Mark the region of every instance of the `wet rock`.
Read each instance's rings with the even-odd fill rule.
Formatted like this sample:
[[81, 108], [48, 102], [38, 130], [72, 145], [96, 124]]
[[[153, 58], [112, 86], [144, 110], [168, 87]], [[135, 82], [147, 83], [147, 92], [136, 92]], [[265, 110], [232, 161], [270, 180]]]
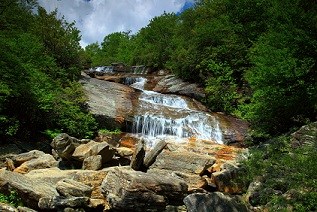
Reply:
[[245, 205], [234, 199], [219, 192], [215, 192], [213, 193], [207, 193], [209, 194], [201, 193], [191, 194], [184, 198], [184, 202], [187, 208], [187, 212], [207, 212], [211, 211], [222, 212], [246, 212], [248, 211]]
[[145, 149], [145, 145], [144, 140], [139, 140], [139, 141], [134, 151], [131, 161], [130, 165], [132, 169], [136, 170], [137, 171], [143, 170], [144, 165]]
[[173, 75], [169, 75], [160, 78], [153, 90], [162, 93], [170, 93], [183, 95], [194, 98], [198, 100], [199, 100], [205, 97], [205, 93], [203, 89], [201, 88], [196, 84], [185, 82], [178, 78]]
[[69, 198], [58, 196], [54, 196], [56, 197], [48, 197], [40, 198], [39, 202], [38, 203], [38, 207], [43, 210], [62, 209], [69, 207], [71, 208], [75, 208], [88, 207], [89, 202], [89, 198], [87, 197], [73, 197]]
[[160, 140], [155, 146], [154, 148], [149, 151], [146, 155], [144, 159], [144, 166], [147, 168], [149, 168], [155, 161], [157, 157], [163, 150], [167, 144], [164, 140]]
[[44, 154], [42, 156], [41, 154], [38, 158], [34, 158], [23, 163], [18, 167], [15, 170], [14, 168], [14, 172], [22, 173], [23, 174], [27, 173], [32, 170], [39, 169], [49, 168], [58, 166], [58, 163], [52, 155], [42, 153]]
[[214, 113], [214, 114], [217, 118], [219, 122], [220, 126], [223, 136], [223, 143], [227, 145], [231, 145], [239, 147], [244, 147], [245, 145], [244, 141], [249, 137], [248, 130], [249, 132], [249, 124], [245, 121], [231, 116], [225, 115], [222, 113]]
[[78, 146], [75, 150], [72, 155], [73, 158], [79, 161], [83, 161], [87, 158], [91, 156], [101, 155], [102, 157], [102, 163], [104, 163], [110, 161], [114, 155], [115, 151], [110, 147], [108, 143], [102, 142], [104, 143], [99, 143], [94, 141], [90, 141], [89, 143]]
[[174, 205], [182, 205], [182, 199], [187, 193], [187, 184], [183, 181], [171, 176], [160, 175], [159, 173], [147, 173], [131, 170], [117, 168], [108, 173], [101, 186], [102, 192], [105, 196], [110, 204], [112, 209], [116, 211], [120, 210], [131, 211], [140, 211], [155, 210], [160, 211], [164, 210], [167, 204]]
[[212, 157], [207, 155], [202, 155], [191, 152], [185, 151], [184, 152], [178, 151], [174, 151], [162, 150], [164, 151], [160, 154], [159, 154], [151, 168], [161, 169], [181, 172], [186, 173], [201, 175], [208, 168], [212, 166], [215, 162], [215, 158]]
[[82, 169], [89, 170], [95, 170], [95, 171], [100, 169], [102, 166], [102, 157], [101, 155], [97, 155], [95, 156], [90, 156], [84, 159]]
[[56, 184], [56, 188], [59, 193], [63, 196], [68, 197], [90, 197], [92, 192], [92, 187], [86, 185], [77, 181], [70, 179], [63, 179]]
[[84, 77], [81, 81], [84, 90], [89, 99], [87, 103], [90, 111], [95, 117], [101, 126], [108, 129], [122, 129], [126, 127], [126, 123], [133, 121], [133, 103], [137, 98], [137, 94], [134, 89], [128, 86], [122, 85], [118, 83], [109, 82], [88, 77]]

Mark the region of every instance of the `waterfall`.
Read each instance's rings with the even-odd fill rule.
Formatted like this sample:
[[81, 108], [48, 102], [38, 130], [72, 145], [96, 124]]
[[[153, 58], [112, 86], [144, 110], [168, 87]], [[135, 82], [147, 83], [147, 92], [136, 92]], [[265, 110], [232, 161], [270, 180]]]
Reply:
[[139, 107], [135, 115], [132, 128], [132, 133], [136, 135], [144, 138], [149, 146], [153, 146], [156, 140], [169, 138], [177, 142], [177, 141], [181, 142], [186, 141], [190, 138], [193, 138], [201, 140], [212, 140], [218, 143], [222, 143], [222, 133], [217, 118], [208, 113], [199, 111], [194, 108], [190, 108], [188, 102], [192, 100], [180, 96], [167, 94], [162, 94], [152, 91], [143, 90], [147, 80], [141, 77], [134, 83], [130, 86], [143, 91], [139, 98]]

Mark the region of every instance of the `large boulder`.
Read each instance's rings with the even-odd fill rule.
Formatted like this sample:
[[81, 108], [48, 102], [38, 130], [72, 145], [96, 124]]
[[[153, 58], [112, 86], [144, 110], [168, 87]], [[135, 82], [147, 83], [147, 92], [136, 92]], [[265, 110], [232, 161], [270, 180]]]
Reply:
[[105, 81], [87, 77], [83, 77], [81, 80], [85, 92], [88, 97], [87, 105], [90, 111], [95, 117], [101, 126], [110, 129], [122, 129], [126, 127], [126, 122], [133, 122], [133, 105], [138, 95], [133, 88], [128, 86], [117, 83]]
[[16, 172], [24, 174], [32, 170], [48, 168], [55, 167], [59, 166], [58, 165], [58, 163], [52, 155], [46, 154], [42, 154], [44, 155], [40, 155], [38, 158], [34, 158], [30, 160], [26, 161], [20, 165], [20, 166], [13, 170]]
[[45, 155], [45, 153], [41, 151], [37, 150], [34, 150], [27, 152], [16, 155], [13, 158], [12, 156], [12, 160], [14, 164], [15, 167], [19, 166], [25, 162], [30, 161], [30, 160], [39, 158], [41, 156]]
[[184, 200], [188, 212], [208, 212], [212, 211], [219, 212], [246, 212], [248, 211], [245, 205], [235, 199], [225, 195], [223, 193], [217, 192], [213, 192], [215, 193], [197, 193], [188, 195]]
[[162, 175], [159, 173], [147, 173], [121, 168], [117, 168], [108, 173], [101, 186], [102, 192], [104, 194], [114, 211], [141, 211], [154, 210], [161, 211], [165, 209], [166, 205], [182, 205], [182, 200], [187, 193], [188, 186], [185, 182], [177, 178], [170, 176]]
[[60, 181], [64, 179], [72, 179], [79, 182], [91, 187], [92, 187], [92, 192], [91, 197], [97, 199], [102, 199], [104, 198], [100, 191], [100, 186], [104, 178], [105, 178], [109, 171], [113, 170], [113, 168], [109, 168], [97, 171], [87, 170], [61, 170], [57, 168], [51, 168], [47, 169], [35, 170], [30, 172], [25, 175], [26, 176], [32, 181], [36, 180], [40, 182], [47, 182], [51, 183], [53, 188]]
[[208, 155], [202, 155], [187, 151], [175, 151], [163, 150], [162, 153], [157, 156], [156, 160], [151, 167], [152, 168], [174, 171], [175, 171], [192, 174], [202, 175], [206, 169], [212, 166], [215, 162], [215, 158], [212, 157]]
[[103, 164], [104, 163], [110, 161], [114, 155], [115, 151], [116, 150], [112, 149], [108, 143], [104, 142], [101, 143], [93, 141], [88, 142], [90, 143], [79, 145], [75, 150], [72, 155], [73, 158], [80, 161], [84, 161], [87, 158], [91, 156], [101, 155]]
[[55, 188], [55, 184], [50, 181], [43, 181], [39, 179], [32, 179], [26, 176], [19, 173], [13, 172], [8, 171], [4, 169], [0, 169], [0, 191], [6, 193], [11, 190], [15, 190], [21, 198], [24, 204], [32, 208], [37, 208], [37, 204], [40, 198], [58, 196], [58, 194]]
[[246, 185], [241, 181], [237, 181], [237, 177], [244, 174], [244, 170], [242, 168], [235, 164], [226, 163], [221, 166], [221, 170], [216, 172], [211, 173], [211, 177], [217, 188], [217, 190], [223, 192], [233, 194], [237, 194], [241, 193], [246, 189]]
[[60, 134], [54, 138], [51, 144], [52, 147], [58, 156], [63, 159], [70, 159], [76, 147], [83, 143], [87, 143], [88, 141], [84, 139], [85, 140], [80, 140], [70, 136], [69, 135], [65, 133], [62, 133]]

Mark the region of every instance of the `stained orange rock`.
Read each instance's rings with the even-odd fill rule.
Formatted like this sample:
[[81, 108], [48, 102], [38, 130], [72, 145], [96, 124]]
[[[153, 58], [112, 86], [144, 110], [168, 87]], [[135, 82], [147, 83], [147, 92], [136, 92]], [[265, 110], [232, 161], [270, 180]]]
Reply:
[[121, 137], [120, 143], [120, 147], [125, 147], [134, 149], [136, 144], [137, 144], [137, 139], [132, 137], [127, 136], [122, 138]]

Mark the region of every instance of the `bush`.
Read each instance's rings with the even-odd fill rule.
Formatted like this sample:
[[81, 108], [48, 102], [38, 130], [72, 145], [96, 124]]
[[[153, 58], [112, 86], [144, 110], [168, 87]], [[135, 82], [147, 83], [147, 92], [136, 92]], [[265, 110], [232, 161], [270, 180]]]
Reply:
[[17, 192], [13, 191], [11, 191], [8, 195], [1, 193], [0, 194], [0, 202], [10, 204], [14, 206], [15, 207], [22, 206], [22, 201], [20, 197], [18, 196]]
[[262, 176], [262, 184], [259, 190], [259, 200], [254, 203], [257, 205], [266, 205], [274, 211], [282, 209], [286, 210], [286, 207], [293, 207], [295, 211], [316, 211], [317, 207], [316, 199], [317, 191], [317, 150], [316, 146], [306, 146], [295, 149], [291, 148], [289, 140], [291, 139], [285, 135], [272, 140], [268, 143], [251, 150], [251, 156], [248, 160], [243, 162], [243, 166], [246, 170], [246, 175], [240, 178], [249, 183], [259, 176]]

